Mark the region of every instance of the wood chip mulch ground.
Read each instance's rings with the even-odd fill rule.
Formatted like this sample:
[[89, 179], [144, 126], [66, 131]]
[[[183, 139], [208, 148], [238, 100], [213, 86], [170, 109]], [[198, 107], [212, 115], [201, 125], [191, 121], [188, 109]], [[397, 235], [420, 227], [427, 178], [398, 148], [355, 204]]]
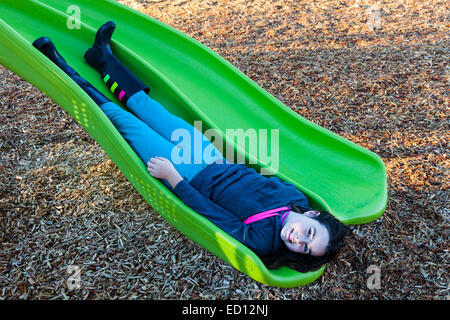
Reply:
[[[384, 215], [373, 223], [352, 226], [353, 236], [335, 263], [329, 263], [323, 275], [306, 287], [287, 289], [265, 286], [244, 275], [186, 238], [156, 213], [133, 188], [94, 140], [62, 109], [30, 84], [0, 66], [0, 299], [357, 299], [449, 299], [449, 139], [449, 2], [436, 0], [350, 1], [281, 0], [187, 1], [124, 1], [125, 4], [160, 20], [186, 33], [216, 51], [281, 101], [304, 117], [380, 155], [388, 168], [389, 201]], [[80, 288], [71, 291], [68, 284], [71, 265], [80, 269]], [[370, 265], [380, 268], [380, 289], [374, 289], [368, 283]]]

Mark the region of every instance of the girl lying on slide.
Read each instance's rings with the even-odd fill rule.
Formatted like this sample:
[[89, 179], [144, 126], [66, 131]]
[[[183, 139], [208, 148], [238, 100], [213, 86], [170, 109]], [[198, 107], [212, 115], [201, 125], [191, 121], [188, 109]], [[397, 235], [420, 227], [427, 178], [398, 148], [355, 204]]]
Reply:
[[[178, 143], [170, 139], [173, 131], [181, 128], [189, 131], [192, 137], [200, 132], [182, 119], [170, 113], [159, 103], [148, 96], [150, 89], [132, 74], [113, 54], [110, 47], [111, 37], [115, 28], [115, 23], [111, 21], [103, 25], [97, 32], [94, 44], [84, 55], [87, 63], [100, 72], [102, 78], [111, 91], [132, 113], [126, 111], [111, 101], [84, 79], [60, 56], [51, 40], [45, 36], [34, 41], [33, 45], [68, 75], [93, 99], [147, 166], [150, 174], [159, 179], [187, 205], [251, 249], [263, 260], [268, 268], [276, 268], [284, 264], [301, 272], [316, 269], [333, 258], [342, 246], [347, 227], [327, 212], [311, 210], [306, 197], [291, 184], [274, 177], [267, 178], [243, 164], [233, 164], [225, 160], [220, 152], [205, 137], [201, 150], [192, 146], [185, 146], [194, 151], [190, 163], [175, 164], [170, 161], [172, 150]], [[203, 151], [207, 148], [212, 151], [207, 158]]]

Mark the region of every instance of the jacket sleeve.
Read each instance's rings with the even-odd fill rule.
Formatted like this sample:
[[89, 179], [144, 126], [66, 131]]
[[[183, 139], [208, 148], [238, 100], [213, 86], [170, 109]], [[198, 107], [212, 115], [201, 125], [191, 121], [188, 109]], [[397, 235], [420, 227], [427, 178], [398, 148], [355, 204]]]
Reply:
[[238, 217], [223, 208], [204, 196], [196, 189], [189, 184], [186, 180], [182, 180], [174, 187], [174, 193], [187, 205], [197, 212], [205, 217], [216, 225], [221, 229], [229, 234], [259, 255], [263, 255], [269, 253], [272, 248], [272, 242], [273, 231], [272, 233], [263, 228], [258, 228], [257, 223], [247, 224], [243, 223]]

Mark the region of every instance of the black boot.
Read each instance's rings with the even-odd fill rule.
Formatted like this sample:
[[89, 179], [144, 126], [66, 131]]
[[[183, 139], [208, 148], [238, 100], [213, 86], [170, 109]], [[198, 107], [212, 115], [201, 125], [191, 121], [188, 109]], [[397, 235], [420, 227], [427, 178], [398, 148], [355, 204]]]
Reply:
[[67, 64], [65, 60], [58, 52], [55, 46], [49, 38], [45, 37], [37, 38], [33, 43], [33, 45], [53, 62], [62, 70], [88, 94], [95, 103], [99, 106], [107, 102], [111, 101], [107, 98], [87, 81], [83, 78], [71, 67]]
[[133, 75], [113, 54], [110, 47], [111, 38], [116, 26], [112, 20], [106, 23], [97, 31], [95, 41], [92, 48], [88, 49], [84, 56], [88, 64], [89, 64], [97, 70], [99, 71], [104, 81], [113, 94], [126, 106], [127, 100], [134, 94], [142, 90], [148, 94], [150, 90], [147, 86]]

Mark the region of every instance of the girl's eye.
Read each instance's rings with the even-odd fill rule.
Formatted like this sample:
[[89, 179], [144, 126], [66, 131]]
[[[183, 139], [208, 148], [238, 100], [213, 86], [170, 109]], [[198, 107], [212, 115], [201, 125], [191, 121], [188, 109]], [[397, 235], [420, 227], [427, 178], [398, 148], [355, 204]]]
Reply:
[[312, 229], [311, 227], [308, 231], [307, 236], [310, 237], [311, 237], [312, 233]]
[[312, 240], [315, 236], [316, 231], [315, 228], [312, 227], [309, 231], [309, 236]]

